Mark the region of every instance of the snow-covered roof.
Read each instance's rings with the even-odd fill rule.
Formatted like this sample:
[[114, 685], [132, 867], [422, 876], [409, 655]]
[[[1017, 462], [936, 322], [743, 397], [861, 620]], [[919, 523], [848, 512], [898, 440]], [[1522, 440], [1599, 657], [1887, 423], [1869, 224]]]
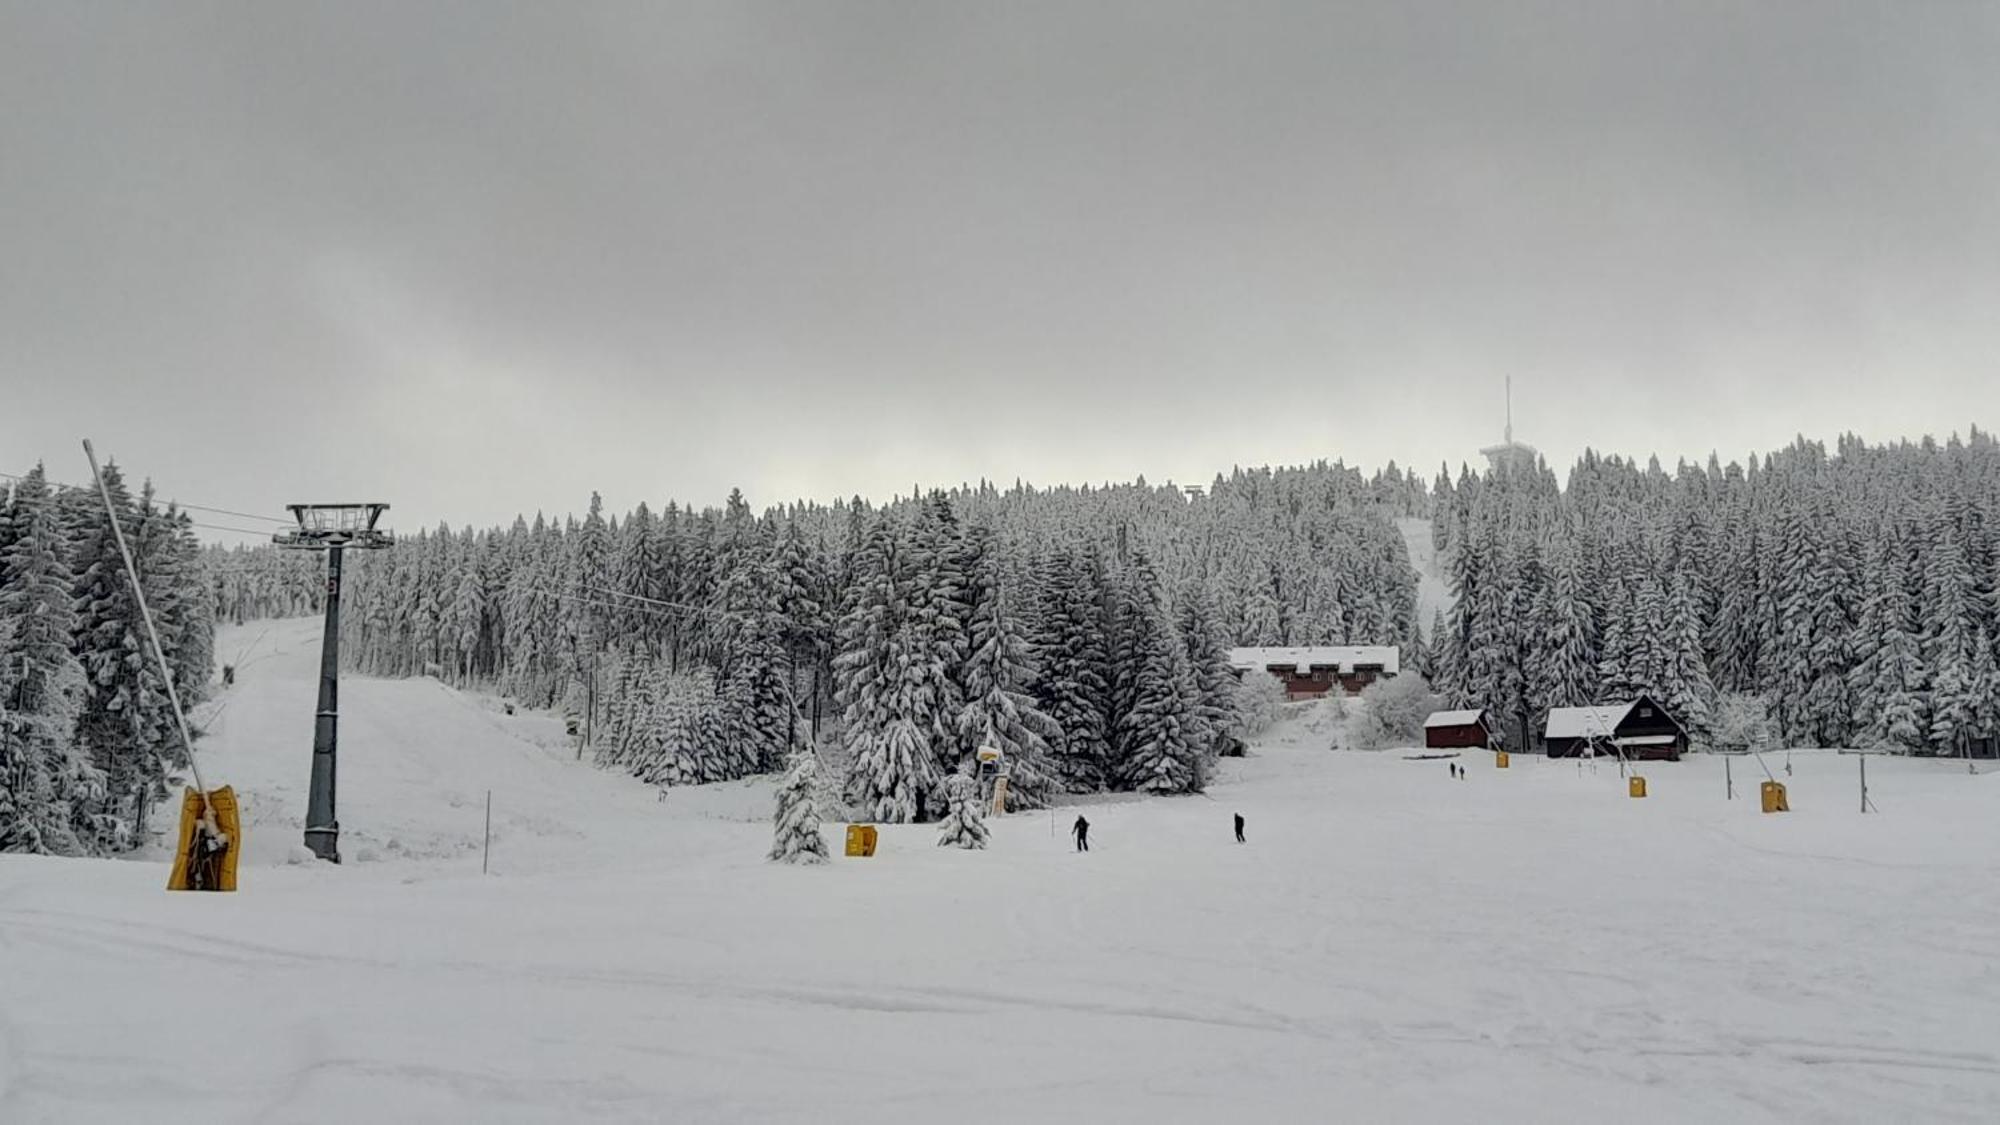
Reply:
[[1619, 723], [1623, 721], [1634, 705], [1633, 700], [1602, 705], [1551, 709], [1548, 715], [1545, 732], [1548, 738], [1609, 738]]
[[1464, 726], [1478, 724], [1483, 713], [1480, 709], [1467, 710], [1440, 711], [1430, 714], [1424, 722], [1425, 729]]
[[1388, 674], [1399, 673], [1399, 649], [1395, 646], [1327, 646], [1269, 647], [1234, 647], [1228, 656], [1231, 666], [1240, 669], [1266, 669], [1276, 667], [1289, 667], [1305, 673], [1315, 667], [1337, 667], [1342, 674], [1352, 673], [1358, 665], [1378, 666]]

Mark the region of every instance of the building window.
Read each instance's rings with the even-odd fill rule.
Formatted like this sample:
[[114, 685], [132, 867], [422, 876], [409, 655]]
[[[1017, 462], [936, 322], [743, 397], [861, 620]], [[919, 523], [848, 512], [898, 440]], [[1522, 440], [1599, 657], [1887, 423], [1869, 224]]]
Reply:
[[1653, 718], [1653, 710], [1650, 708], [1641, 708], [1639, 713], [1641, 718]]

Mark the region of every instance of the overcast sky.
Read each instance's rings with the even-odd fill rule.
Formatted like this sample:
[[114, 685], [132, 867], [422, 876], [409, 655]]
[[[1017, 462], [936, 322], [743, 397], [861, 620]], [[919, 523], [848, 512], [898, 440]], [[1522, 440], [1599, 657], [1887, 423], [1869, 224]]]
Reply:
[[1741, 454], [1851, 429], [1877, 441], [2000, 421], [2000, 4], [1249, 4], [759, 4], [0, 3], [0, 472], [47, 460], [55, 477], [82, 480], [81, 435], [186, 501], [263, 511], [293, 500], [388, 499], [398, 528], [580, 508], [594, 487], [618, 510], [644, 499], [714, 503], [739, 484], [756, 505], [978, 479], [1204, 481], [1235, 464], [1470, 460], [1499, 434], [1502, 376], [1515, 375], [1517, 432], [1563, 470], [1584, 446], [1661, 459]]

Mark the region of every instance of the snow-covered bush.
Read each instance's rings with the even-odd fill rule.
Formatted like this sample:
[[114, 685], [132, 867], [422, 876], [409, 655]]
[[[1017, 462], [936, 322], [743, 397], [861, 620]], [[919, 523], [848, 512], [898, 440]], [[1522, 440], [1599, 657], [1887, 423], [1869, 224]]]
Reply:
[[1351, 749], [1378, 750], [1390, 747], [1416, 745], [1421, 741], [1425, 719], [1441, 706], [1441, 701], [1422, 677], [1413, 673], [1374, 682], [1362, 692], [1360, 706], [1346, 728], [1344, 746]]
[[947, 781], [948, 811], [942, 820], [938, 846], [978, 850], [987, 847], [988, 831], [984, 823], [984, 813], [974, 779], [963, 774], [955, 774]]
[[1740, 753], [1768, 749], [1775, 741], [1775, 728], [1770, 718], [1767, 701], [1760, 695], [1749, 693], [1726, 693], [1718, 701], [1714, 722], [1713, 747], [1719, 751]]
[[1235, 687], [1232, 700], [1233, 708], [1229, 733], [1240, 739], [1249, 740], [1269, 729], [1282, 715], [1287, 698], [1283, 686], [1276, 677], [1251, 671]]
[[819, 776], [817, 756], [808, 748], [795, 751], [789, 768], [777, 792], [774, 820], [774, 843], [768, 858], [772, 861], [799, 864], [819, 864], [828, 862], [828, 848], [821, 833], [818, 788]]

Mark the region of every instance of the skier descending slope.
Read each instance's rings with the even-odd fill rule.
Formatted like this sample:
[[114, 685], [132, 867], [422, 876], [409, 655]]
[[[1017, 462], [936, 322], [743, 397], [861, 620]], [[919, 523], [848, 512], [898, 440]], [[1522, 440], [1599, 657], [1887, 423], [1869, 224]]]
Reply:
[[1089, 850], [1088, 842], [1089, 822], [1080, 814], [1074, 824], [1072, 830], [1078, 852], [1085, 852]]
[[1234, 815], [1234, 826], [1236, 842], [1240, 844], [1245, 842], [1245, 819], [1242, 814], [1238, 813]]

